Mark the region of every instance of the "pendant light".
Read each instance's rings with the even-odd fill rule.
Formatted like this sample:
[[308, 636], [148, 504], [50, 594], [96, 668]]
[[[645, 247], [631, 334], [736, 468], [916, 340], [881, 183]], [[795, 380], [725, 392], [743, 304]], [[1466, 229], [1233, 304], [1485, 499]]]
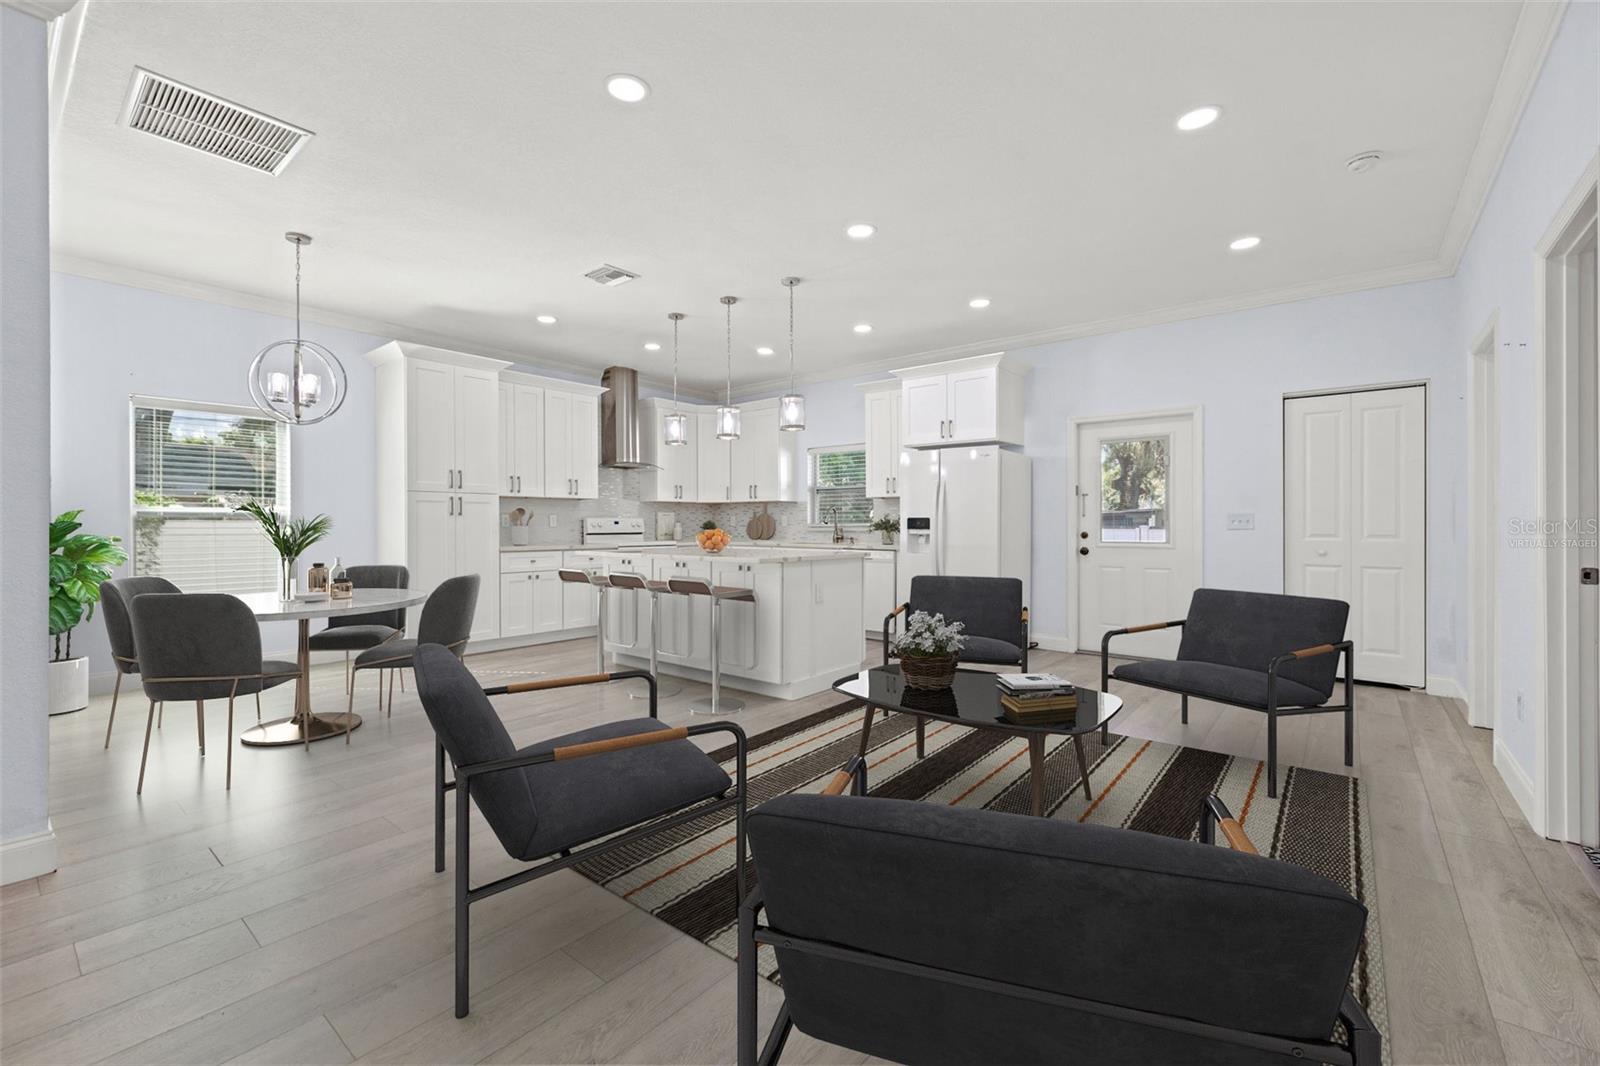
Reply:
[[780, 398], [780, 430], [793, 432], [805, 430], [805, 402], [803, 397], [796, 392], [795, 385], [794, 299], [794, 289], [802, 280], [797, 277], [789, 276], [781, 279], [781, 283], [789, 290], [789, 358], [790, 380], [788, 393]]
[[716, 408], [716, 435], [719, 439], [732, 441], [739, 439], [741, 426], [740, 409], [731, 403], [731, 308], [737, 301], [737, 297], [725, 296], [720, 299], [726, 309], [726, 346], [727, 372], [725, 404]]
[[292, 231], [285, 234], [285, 239], [295, 246], [295, 339], [275, 342], [262, 349], [254, 358], [249, 371], [249, 389], [255, 405], [272, 419], [292, 425], [309, 425], [325, 420], [339, 409], [345, 399], [347, 384], [344, 369], [332, 350], [301, 337], [300, 287], [301, 279], [301, 249], [313, 241], [309, 235]]
[[674, 312], [667, 315], [673, 325], [673, 405], [672, 412], [664, 417], [664, 444], [672, 446], [686, 445], [688, 441], [688, 417], [679, 409], [678, 389], [679, 323], [686, 317], [683, 313]]

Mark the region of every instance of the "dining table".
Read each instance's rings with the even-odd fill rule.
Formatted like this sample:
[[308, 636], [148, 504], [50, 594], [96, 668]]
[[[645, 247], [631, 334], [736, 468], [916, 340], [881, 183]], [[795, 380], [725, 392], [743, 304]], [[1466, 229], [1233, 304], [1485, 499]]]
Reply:
[[428, 599], [425, 591], [385, 588], [356, 588], [350, 597], [334, 599], [323, 593], [302, 594], [292, 600], [284, 601], [277, 592], [234, 594], [249, 607], [259, 622], [278, 621], [296, 621], [298, 629], [297, 660], [299, 675], [295, 683], [294, 713], [289, 717], [261, 723], [246, 730], [239, 737], [243, 745], [265, 747], [303, 744], [343, 734], [362, 725], [361, 716], [350, 710], [319, 714], [312, 710], [310, 692], [310, 623], [312, 619], [372, 613], [417, 605]]

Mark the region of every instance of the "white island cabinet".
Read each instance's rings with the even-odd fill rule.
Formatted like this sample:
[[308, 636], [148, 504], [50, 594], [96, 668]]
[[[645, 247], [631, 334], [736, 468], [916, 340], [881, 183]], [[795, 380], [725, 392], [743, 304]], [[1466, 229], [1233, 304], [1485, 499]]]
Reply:
[[[827, 689], [835, 679], [858, 670], [865, 653], [862, 591], [863, 561], [861, 552], [775, 548], [732, 548], [715, 556], [693, 549], [644, 550], [612, 553], [606, 569], [647, 574], [656, 581], [691, 577], [755, 591], [755, 601], [724, 603], [720, 654], [724, 686], [791, 700]], [[660, 594], [660, 672], [704, 681], [710, 679], [710, 611], [707, 597], [664, 593]], [[619, 666], [648, 668], [650, 651], [649, 594], [616, 590], [608, 594], [607, 650]]]

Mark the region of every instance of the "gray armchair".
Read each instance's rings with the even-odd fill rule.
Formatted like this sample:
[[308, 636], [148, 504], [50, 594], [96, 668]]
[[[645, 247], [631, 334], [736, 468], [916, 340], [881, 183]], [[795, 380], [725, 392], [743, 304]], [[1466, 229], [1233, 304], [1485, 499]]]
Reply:
[[102, 612], [116, 672], [112, 700], [103, 749], [108, 749], [123, 675], [140, 672], [128, 605], [136, 595], [148, 593], [178, 594], [182, 591], [173, 583], [161, 577], [146, 576], [106, 580], [100, 587]]
[[[473, 902], [692, 821], [702, 821], [732, 807], [735, 821], [735, 873], [727, 890], [731, 914], [743, 900], [745, 880], [746, 738], [736, 723], [714, 722], [670, 728], [657, 720], [656, 678], [640, 670], [538, 680], [483, 689], [452, 650], [426, 643], [414, 653], [414, 669], [419, 697], [437, 738], [435, 758], [435, 871], [445, 869], [445, 795], [456, 794], [455, 941], [455, 1013], [458, 1018], [468, 1014], [469, 906]], [[624, 680], [642, 680], [649, 689], [649, 717], [595, 726], [518, 749], [488, 700], [490, 696], [581, 686]], [[469, 796], [510, 858], [539, 864], [481, 886], [471, 886]], [[718, 731], [734, 735], [738, 775], [736, 783], [688, 738]], [[446, 754], [454, 766], [454, 781], [445, 781]]]
[[[1368, 916], [1365, 908], [1338, 885], [1299, 866], [1150, 833], [901, 800], [792, 794], [767, 801], [751, 813], [749, 829], [758, 886], [741, 907], [738, 954], [738, 1061], [743, 1066], [776, 1062], [792, 1029], [879, 1059], [940, 1063], [1319, 1063], [1378, 1066], [1382, 1039], [1348, 988]], [[757, 988], [762, 944], [775, 950], [785, 998], [763, 1047], [758, 1051]]]
[[[1189, 696], [1265, 712], [1268, 726], [1268, 797], [1277, 797], [1276, 723], [1280, 716], [1313, 713], [1344, 713], [1344, 765], [1353, 766], [1353, 643], [1343, 639], [1350, 605], [1340, 600], [1218, 589], [1197, 589], [1193, 594], [1187, 618], [1111, 630], [1102, 636], [1101, 690], [1107, 692], [1110, 678], [1181, 694], [1181, 721], [1187, 724]], [[1183, 634], [1176, 660], [1142, 660], [1109, 668], [1110, 642], [1116, 636], [1182, 626]], [[1345, 655], [1343, 704], [1330, 705], [1340, 653]]]
[[1015, 665], [1024, 673], [1028, 668], [1028, 609], [1023, 603], [1023, 582], [1014, 578], [971, 577], [919, 575], [911, 579], [908, 601], [886, 616], [883, 628], [884, 666], [890, 662], [890, 626], [898, 615], [920, 612], [943, 615], [947, 621], [963, 623], [966, 640], [958, 659], [964, 664]]
[[[345, 655], [347, 691], [353, 686], [353, 673], [350, 662], [351, 652], [361, 652], [401, 637], [405, 628], [405, 608], [354, 615], [329, 617], [326, 628], [309, 636], [309, 646], [311, 651], [343, 651]], [[409, 569], [401, 565], [358, 565], [346, 567], [346, 574], [355, 588], [406, 589], [409, 583]]]
[[[472, 628], [480, 585], [480, 575], [472, 574], [449, 578], [434, 588], [423, 605], [415, 639], [396, 637], [360, 653], [353, 663], [348, 699], [349, 710], [353, 710], [354, 674], [365, 669], [379, 670], [378, 700], [380, 711], [385, 709], [382, 672], [413, 668], [415, 652], [420, 645], [431, 644], [443, 646], [459, 657], [464, 653]], [[393, 680], [390, 682], [386, 714], [392, 713]], [[347, 726], [345, 743], [349, 744], [350, 730]]]
[[226, 788], [231, 790], [231, 774], [234, 700], [239, 696], [253, 694], [300, 677], [297, 663], [263, 660], [258, 622], [248, 606], [235, 597], [223, 594], [185, 594], [143, 593], [129, 601], [130, 616], [143, 690], [150, 703], [136, 794], [142, 794], [151, 732], [158, 702], [192, 699], [196, 705], [199, 751], [205, 757], [205, 700], [227, 699], [228, 703]]

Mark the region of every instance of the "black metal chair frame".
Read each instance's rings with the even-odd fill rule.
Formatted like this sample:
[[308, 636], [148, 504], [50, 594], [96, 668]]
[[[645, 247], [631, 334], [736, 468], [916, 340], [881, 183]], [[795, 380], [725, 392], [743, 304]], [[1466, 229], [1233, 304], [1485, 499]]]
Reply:
[[[891, 657], [891, 648], [890, 629], [895, 618], [910, 609], [911, 605], [908, 601], [898, 606], [884, 618], [882, 630], [883, 654], [883, 666], [889, 666]], [[1029, 609], [1025, 606], [1021, 610], [1022, 639], [1020, 660], [1018, 664], [1021, 672], [1028, 672], [1028, 653], [1030, 641], [1030, 618]]]
[[[445, 871], [445, 794], [456, 792], [455, 939], [455, 1017], [462, 1018], [468, 1014], [469, 953], [469, 910], [470, 904], [608, 852], [624, 848], [641, 839], [730, 807], [735, 808], [736, 887], [739, 904], [745, 900], [747, 780], [747, 739], [743, 730], [734, 722], [716, 721], [585, 743], [454, 768], [455, 780], [445, 781], [446, 749], [436, 737], [435, 844], [435, 872]], [[684, 739], [715, 732], [728, 732], [734, 736], [737, 774], [732, 795], [698, 802], [669, 816], [658, 817], [619, 834], [608, 836], [579, 850], [564, 849], [557, 856], [503, 878], [473, 888], [470, 883], [470, 781], [482, 775]], [[639, 669], [532, 681], [483, 689], [487, 697], [626, 680], [644, 680], [649, 687], [649, 718], [658, 719], [657, 681], [652, 675]]]
[[[1267, 708], [1208, 695], [1199, 698], [1267, 714], [1268, 723], [1268, 798], [1277, 798], [1277, 720], [1280, 716], [1342, 712], [1344, 716], [1344, 765], [1353, 766], [1354, 655], [1353, 642], [1344, 641], [1291, 651], [1273, 658], [1267, 665]], [[1279, 706], [1277, 694], [1278, 671], [1281, 666], [1299, 659], [1342, 652], [1346, 658], [1343, 678], [1344, 702], [1339, 705], [1322, 704], [1311, 706], [1295, 704]], [[1112, 638], [1117, 636], [1184, 626], [1186, 619], [1109, 630], [1103, 635], [1101, 646], [1101, 691], [1108, 692], [1111, 678], [1109, 645]], [[1181, 695], [1181, 722], [1187, 725], [1189, 692], [1183, 689], [1141, 680], [1117, 677], [1119, 682], [1175, 693]], [[1109, 725], [1102, 727], [1102, 743], [1108, 741]]]
[[[1347, 1046], [1328, 1041], [1301, 1041], [1257, 1033], [1081, 998], [866, 952], [829, 942], [793, 936], [757, 921], [764, 904], [759, 885], [745, 900], [740, 909], [738, 955], [737, 1060], [740, 1066], [768, 1066], [778, 1061], [794, 1025], [786, 1004], [782, 1005], [761, 1049], [757, 1052], [757, 953], [761, 944], [985, 992], [1280, 1055], [1286, 1060], [1318, 1062], [1335, 1066], [1375, 1066], [1381, 1062], [1381, 1036], [1357, 1000], [1347, 989], [1338, 1013], [1350, 1040]], [[1233, 821], [1219, 799], [1210, 796], [1202, 823], [1202, 839], [1214, 832], [1219, 817]], [[865, 769], [852, 765], [839, 773], [857, 781], [856, 795], [865, 793]]]

